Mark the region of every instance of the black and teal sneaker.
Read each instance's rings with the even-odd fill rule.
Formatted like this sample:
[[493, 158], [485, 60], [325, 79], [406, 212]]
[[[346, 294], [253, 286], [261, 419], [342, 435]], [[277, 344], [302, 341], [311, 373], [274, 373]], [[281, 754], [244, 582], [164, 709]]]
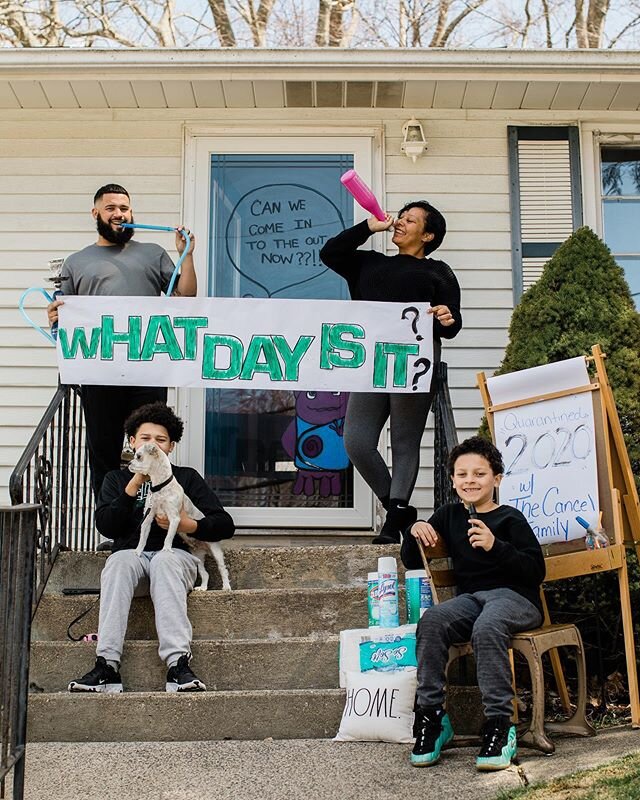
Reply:
[[414, 731], [416, 740], [410, 759], [412, 765], [418, 767], [434, 765], [439, 759], [442, 748], [452, 740], [454, 734], [449, 717], [441, 707], [433, 707], [425, 708], [418, 706], [415, 713]]
[[510, 766], [517, 753], [516, 728], [511, 722], [510, 717], [491, 717], [484, 723], [482, 734], [482, 745], [476, 761], [476, 768], [481, 771], [493, 771], [506, 769]]

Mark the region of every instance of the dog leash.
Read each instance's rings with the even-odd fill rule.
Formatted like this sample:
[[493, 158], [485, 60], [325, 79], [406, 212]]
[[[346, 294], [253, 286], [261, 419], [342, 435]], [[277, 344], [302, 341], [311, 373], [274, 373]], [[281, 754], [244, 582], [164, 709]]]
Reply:
[[[98, 590], [96, 599], [92, 604], [70, 622], [67, 628], [67, 635], [70, 640], [74, 642], [78, 642], [82, 641], [89, 642], [98, 642], [98, 635], [95, 633], [83, 634], [78, 637], [74, 637], [71, 632], [71, 629], [94, 609], [99, 602], [100, 598], [100, 593]], [[139, 526], [140, 528], [144, 520], [151, 510], [146, 508]]]
[[94, 642], [98, 640], [98, 636], [94, 633], [90, 634], [83, 634], [78, 637], [74, 637], [71, 632], [72, 627], [76, 624], [92, 611], [101, 598], [99, 592], [96, 600], [70, 623], [67, 628], [67, 635], [70, 640], [74, 642], [86, 641], [89, 642]]

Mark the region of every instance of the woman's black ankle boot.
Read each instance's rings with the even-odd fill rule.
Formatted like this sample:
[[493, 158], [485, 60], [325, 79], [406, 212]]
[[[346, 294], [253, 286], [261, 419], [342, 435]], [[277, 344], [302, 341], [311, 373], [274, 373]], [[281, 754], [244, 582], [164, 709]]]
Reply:
[[372, 541], [373, 544], [396, 544], [401, 542], [401, 535], [408, 526], [413, 524], [417, 518], [417, 510], [412, 506], [408, 505], [406, 501], [391, 499], [384, 524], [380, 532]]

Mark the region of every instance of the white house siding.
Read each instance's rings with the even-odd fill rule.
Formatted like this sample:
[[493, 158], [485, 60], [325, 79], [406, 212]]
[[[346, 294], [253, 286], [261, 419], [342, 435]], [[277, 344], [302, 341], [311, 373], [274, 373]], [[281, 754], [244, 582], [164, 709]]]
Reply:
[[[65, 256], [95, 241], [95, 230], [90, 214], [93, 194], [99, 185], [112, 180], [123, 182], [134, 196], [136, 215], [159, 224], [176, 224], [181, 206], [182, 133], [180, 120], [126, 119], [112, 112], [4, 112], [0, 125], [0, 261], [0, 408], [3, 420], [0, 447], [0, 504], [7, 501], [10, 474], [55, 390], [57, 379], [54, 348], [23, 321], [17, 307], [21, 291], [30, 286], [48, 286], [48, 260]], [[32, 294], [33, 319], [45, 324], [44, 297]], [[161, 234], [154, 238], [168, 248], [173, 247], [171, 234]]]
[[[3, 424], [0, 446], [0, 502], [5, 502], [10, 472], [53, 393], [57, 380], [53, 348], [23, 322], [17, 309], [18, 296], [26, 286], [44, 286], [48, 259], [65, 256], [96, 239], [89, 212], [96, 187], [114, 179], [129, 188], [138, 220], [171, 225], [181, 217], [183, 122], [202, 126], [243, 122], [243, 132], [259, 121], [286, 129], [287, 122], [316, 126], [319, 134], [327, 120], [327, 110], [215, 109], [215, 121], [209, 109], [156, 110], [74, 111], [4, 111], [0, 124], [0, 172], [4, 190], [0, 196], [0, 328], [0, 402]], [[415, 165], [400, 152], [401, 126], [411, 114], [409, 110], [331, 110], [331, 126], [385, 126], [386, 208], [397, 209], [407, 200], [426, 197], [446, 214], [449, 232], [439, 255], [454, 268], [461, 284], [464, 329], [453, 342], [445, 343], [443, 358], [448, 362], [452, 400], [460, 439], [475, 431], [482, 415], [480, 395], [475, 387], [477, 371], [492, 372], [501, 362], [512, 306], [507, 144], [507, 124], [526, 124], [571, 122], [553, 113], [434, 111], [415, 113], [423, 122], [430, 149]], [[426, 511], [432, 504], [431, 434], [428, 430], [423, 441], [422, 462], [414, 502]], [[173, 247], [170, 234], [151, 235], [168, 249]], [[205, 231], [198, 231], [202, 257]], [[44, 322], [43, 307], [33, 313]]]

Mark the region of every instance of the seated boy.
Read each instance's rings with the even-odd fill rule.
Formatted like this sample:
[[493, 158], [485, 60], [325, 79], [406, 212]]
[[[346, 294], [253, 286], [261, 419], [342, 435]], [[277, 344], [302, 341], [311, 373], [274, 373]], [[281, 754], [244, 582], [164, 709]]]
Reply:
[[497, 770], [507, 768], [516, 754], [516, 731], [511, 719], [513, 695], [511, 671], [508, 649], [511, 635], [519, 631], [535, 628], [542, 622], [539, 588], [545, 576], [545, 562], [540, 546], [529, 524], [520, 511], [494, 502], [494, 491], [500, 483], [504, 467], [500, 453], [494, 445], [480, 437], [472, 437], [453, 448], [449, 460], [449, 470], [455, 490], [463, 502], [443, 505], [428, 520], [415, 522], [402, 540], [402, 562], [410, 569], [422, 567], [417, 540], [428, 550], [441, 536], [446, 544], [457, 580], [458, 596], [426, 610], [417, 625], [417, 660], [416, 742], [410, 759], [413, 766], [430, 766], [438, 761], [442, 747], [454, 738], [451, 723], [444, 709], [447, 659], [449, 645], [472, 641], [486, 722], [483, 727], [481, 748], [475, 764], [479, 770]]
[[[186, 543], [176, 534], [171, 551], [162, 550], [169, 523], [167, 516], [156, 516], [144, 551], [140, 557], [134, 552], [138, 543], [145, 499], [150, 487], [147, 476], [125, 470], [114, 470], [106, 474], [99, 496], [96, 511], [96, 526], [102, 534], [114, 540], [112, 555], [108, 557], [101, 575], [100, 606], [96, 667], [82, 677], [69, 683], [70, 692], [123, 692], [119, 669], [131, 602], [137, 587], [148, 579], [159, 643], [159, 656], [168, 666], [166, 691], [204, 691], [206, 687], [189, 668], [192, 629], [187, 613], [187, 595], [193, 589], [197, 576], [198, 558], [190, 552]], [[200, 475], [193, 468], [173, 466], [174, 476], [204, 518], [196, 521], [183, 512], [178, 530], [203, 541], [219, 541], [233, 536], [235, 523]], [[161, 401], [139, 407], [125, 422], [125, 432], [134, 451], [146, 442], [153, 442], [168, 455], [183, 435], [183, 422]]]

